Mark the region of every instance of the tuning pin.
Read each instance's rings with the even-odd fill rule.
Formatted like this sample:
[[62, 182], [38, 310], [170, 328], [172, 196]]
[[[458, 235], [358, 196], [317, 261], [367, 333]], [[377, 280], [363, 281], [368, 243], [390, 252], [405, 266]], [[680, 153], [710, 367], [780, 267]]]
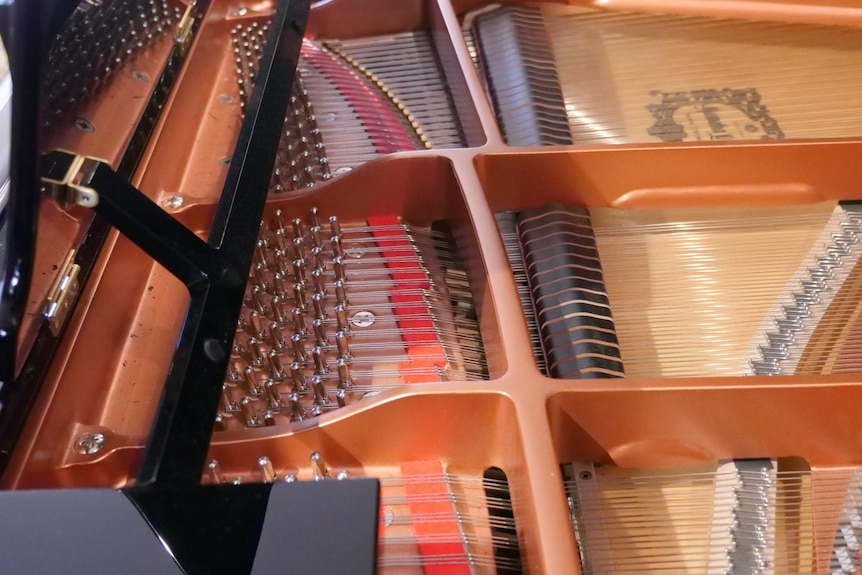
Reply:
[[339, 383], [338, 385], [340, 389], [347, 389], [353, 386], [352, 381], [347, 360], [343, 358], [336, 359], [336, 369]]
[[289, 367], [293, 384], [293, 392], [304, 391], [307, 389], [305, 375], [300, 364], [297, 362], [292, 362]]
[[286, 231], [283, 229], [279, 229], [275, 231], [274, 237], [275, 245], [278, 251], [285, 252], [289, 249], [289, 245], [287, 239]]
[[336, 401], [339, 408], [345, 407], [346, 403], [346, 392], [343, 390], [339, 390], [336, 394]]
[[294, 332], [297, 334], [304, 334], [308, 331], [304, 313], [300, 308], [295, 308], [292, 312], [292, 318], [294, 326]]
[[326, 267], [326, 261], [323, 250], [319, 247], [315, 247], [310, 250], [311, 261], [314, 268], [321, 271], [321, 273], [325, 271]]
[[268, 327], [269, 337], [272, 343], [272, 348], [278, 351], [282, 351], [285, 349], [286, 341], [282, 330], [277, 322], [271, 322]]
[[296, 238], [303, 238], [305, 235], [305, 231], [303, 223], [300, 218], [294, 218], [292, 221], [293, 232]]
[[252, 301], [255, 308], [260, 314], [265, 314], [266, 310], [265, 292], [263, 290], [260, 286], [255, 285], [252, 289]]
[[266, 243], [262, 240], [257, 240], [255, 247], [255, 253], [254, 260], [256, 263], [266, 267], [268, 260], [269, 260], [266, 248]]
[[220, 465], [217, 460], [213, 459], [207, 463], [207, 472], [210, 479], [210, 483], [215, 484], [221, 484], [227, 482], [222, 472]]
[[273, 318], [277, 321], [275, 322], [284, 323], [286, 320], [286, 316], [281, 298], [278, 296], [274, 296], [270, 302], [273, 315]]
[[303, 339], [301, 335], [296, 333], [291, 336], [290, 340], [294, 355], [294, 360], [298, 362], [302, 362], [307, 361], [308, 358], [306, 349], [304, 345]]
[[250, 310], [249, 315], [248, 330], [250, 331], [251, 335], [257, 338], [262, 337], [263, 332], [262, 319], [261, 314], [254, 310]]
[[276, 263], [277, 271], [284, 276], [292, 275], [292, 270], [290, 266], [291, 259], [287, 250], [283, 250], [279, 249], [274, 252], [274, 259]]
[[344, 255], [341, 237], [339, 236], [333, 236], [330, 241], [332, 250], [333, 257], [343, 257]]
[[273, 212], [272, 224], [271, 224], [276, 231], [285, 231], [285, 225], [282, 212], [279, 208]]
[[322, 231], [320, 226], [312, 226], [310, 229], [310, 235], [311, 243], [313, 247], [318, 249], [322, 248]]
[[287, 286], [285, 282], [284, 277], [280, 272], [276, 272], [273, 276], [273, 292], [276, 296], [283, 297], [287, 294]]
[[248, 344], [250, 356], [253, 364], [256, 365], [262, 365], [264, 361], [264, 356], [263, 351], [261, 347], [261, 342], [254, 337], [253, 337], [248, 340]]
[[309, 212], [309, 221], [312, 227], [320, 227], [319, 212], [317, 207], [312, 207]]
[[265, 387], [269, 401], [270, 409], [277, 409], [282, 406], [281, 394], [275, 381], [270, 380], [266, 382]]
[[264, 456], [259, 458], [258, 465], [261, 475], [263, 483], [271, 483], [277, 480], [273, 465], [271, 461], [268, 457]]
[[346, 308], [349, 304], [348, 299], [346, 293], [345, 284], [343, 280], [336, 280], [334, 283], [336, 303]]
[[291, 421], [301, 421], [305, 419], [306, 415], [305, 407], [302, 404], [297, 393], [293, 393], [289, 394], [288, 399], [289, 406], [291, 413]]
[[240, 364], [238, 361], [232, 361], [229, 366], [228, 381], [229, 383], [234, 384], [240, 381], [242, 377], [241, 373]]
[[221, 412], [225, 413], [229, 413], [237, 410], [236, 404], [232, 397], [229, 389], [227, 385], [223, 385], [221, 397]]
[[258, 419], [252, 398], [248, 397], [244, 397], [241, 401], [241, 405], [243, 413], [245, 417], [247, 426], [258, 426]]
[[333, 260], [333, 264], [335, 279], [335, 281], [340, 281], [346, 284], [346, 278], [344, 266], [343, 261], [341, 257], [334, 257]]
[[317, 346], [327, 346], [327, 336], [324, 322], [320, 319], [316, 319], [312, 321], [312, 328], [314, 333]]
[[342, 232], [341, 227], [338, 219], [336, 216], [332, 216], [329, 218], [330, 228], [330, 237], [342, 237]]
[[300, 310], [305, 311], [308, 307], [305, 292], [305, 288], [304, 284], [300, 283], [294, 283], [292, 288], [293, 292], [295, 306]]
[[311, 384], [314, 395], [316, 405], [326, 405], [329, 400], [325, 385], [321, 377], [316, 375], [311, 377]]
[[347, 311], [344, 305], [340, 304], [337, 304], [334, 309], [336, 320], [337, 330], [345, 333], [346, 336], [349, 331], [349, 327], [350, 323], [348, 317]]
[[315, 293], [325, 295], [326, 289], [322, 268], [318, 267], [318, 268], [313, 269], [310, 275]]
[[267, 355], [268, 363], [274, 379], [282, 379], [284, 376], [284, 370], [282, 362], [280, 357], [277, 351], [273, 349], [269, 351]]
[[307, 255], [306, 251], [305, 240], [301, 237], [295, 237], [292, 242], [294, 250], [295, 259], [304, 262], [307, 260]]
[[266, 273], [266, 266], [262, 263], [256, 263], [252, 269], [252, 277], [254, 281], [255, 285], [260, 286], [262, 290], [267, 290], [269, 286], [268, 283]]
[[328, 470], [327, 470], [321, 455], [319, 452], [313, 452], [310, 457], [313, 478], [315, 481], [319, 481], [328, 477]]
[[319, 346], [314, 346], [312, 349], [312, 356], [315, 367], [315, 373], [319, 375], [323, 375], [327, 372], [327, 368], [326, 361], [323, 355], [322, 350]]
[[311, 297], [315, 318], [322, 321], [326, 319], [326, 312], [324, 296], [319, 293], [315, 293]]
[[335, 338], [336, 346], [338, 358], [342, 358], [346, 359], [350, 357], [350, 352], [348, 342], [348, 335], [342, 330], [336, 331]]
[[246, 391], [249, 395], [256, 396], [262, 394], [260, 389], [256, 378], [254, 369], [250, 366], [247, 366], [244, 371], [244, 379]]
[[293, 271], [294, 277], [297, 283], [304, 284], [307, 282], [307, 278], [305, 260], [297, 258], [293, 260]]

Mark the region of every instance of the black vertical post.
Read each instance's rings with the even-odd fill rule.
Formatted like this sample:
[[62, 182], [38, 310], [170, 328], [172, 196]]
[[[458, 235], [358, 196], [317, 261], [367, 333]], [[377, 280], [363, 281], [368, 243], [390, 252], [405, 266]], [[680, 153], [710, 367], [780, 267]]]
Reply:
[[11, 153], [9, 198], [5, 214], [6, 258], [0, 301], [0, 403], [4, 402], [15, 376], [16, 341], [27, 302], [35, 250], [37, 213], [39, 197], [39, 177], [40, 87], [42, 59], [45, 49], [42, 34], [42, 2], [31, 0], [17, 0], [5, 8], [8, 28], [4, 37], [10, 59], [10, 70], [13, 81], [12, 149]]
[[[200, 481], [235, 331], [270, 181], [310, 4], [309, 0], [282, 0], [275, 13], [260, 65], [257, 79], [209, 236], [210, 255], [196, 260], [207, 280], [190, 287], [191, 299], [187, 315], [137, 477], [138, 484], [194, 484]], [[122, 225], [112, 221], [122, 232]]]

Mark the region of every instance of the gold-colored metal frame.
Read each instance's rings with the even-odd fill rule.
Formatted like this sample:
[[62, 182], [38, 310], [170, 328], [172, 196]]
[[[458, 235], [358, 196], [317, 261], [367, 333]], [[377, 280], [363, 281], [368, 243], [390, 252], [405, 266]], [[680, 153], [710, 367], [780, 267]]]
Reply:
[[[228, 476], [253, 477], [259, 456], [268, 455], [278, 472], [309, 478], [309, 453], [320, 450], [329, 466], [360, 475], [394, 474], [402, 460], [438, 459], [453, 472], [479, 475], [491, 465], [507, 472], [526, 569], [531, 573], [578, 573], [579, 565], [559, 464], [575, 460], [636, 467], [686, 465], [733, 458], [802, 456], [813, 468], [862, 466], [862, 381], [854, 375], [561, 381], [547, 378], [536, 369], [524, 317], [493, 214], [498, 211], [531, 208], [550, 202], [631, 208], [689, 206], [774, 205], [860, 198], [862, 139], [701, 144], [511, 148], [505, 145], [461, 33], [459, 15], [484, 3], [479, 0], [324, 0], [314, 4], [307, 31], [311, 38], [359, 37], [424, 28], [432, 31], [470, 147], [456, 150], [406, 152], [387, 157], [305, 192], [271, 199], [266, 210], [302, 217], [312, 205], [350, 225], [372, 214], [397, 213], [415, 225], [446, 217], [459, 237], [479, 313], [491, 380], [404, 386], [288, 428], [261, 428], [215, 434], [211, 452]], [[157, 403], [187, 301], [183, 286], [128, 241], [113, 232], [80, 301], [3, 483], [4, 487], [121, 486], [131, 481]], [[218, 98], [232, 89], [229, 31], [237, 19], [269, 15], [271, 4], [214, 0], [133, 183], [192, 229], [205, 236], [227, 168], [221, 160], [230, 156], [240, 121], [239, 108]], [[598, 0], [577, 4], [602, 8], [862, 25], [862, 10], [854, 0]], [[74, 450], [76, 439], [96, 430], [106, 436], [105, 448], [89, 456]]]

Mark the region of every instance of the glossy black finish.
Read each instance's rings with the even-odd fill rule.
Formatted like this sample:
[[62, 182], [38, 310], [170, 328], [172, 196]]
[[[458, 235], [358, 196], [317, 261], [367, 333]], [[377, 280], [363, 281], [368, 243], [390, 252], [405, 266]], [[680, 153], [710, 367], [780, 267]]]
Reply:
[[0, 556], [4, 575], [61, 573], [75, 575], [121, 574], [126, 575], [266, 575], [276, 573], [343, 573], [373, 575], [375, 567], [379, 496], [379, 483], [375, 480], [357, 480], [264, 484], [226, 485], [200, 485], [180, 488], [76, 489], [24, 491], [0, 491]]
[[123, 493], [108, 489], [69, 489], [65, 490], [0, 491], [0, 524], [3, 534], [0, 538], [0, 553], [3, 575], [65, 574], [70, 575], [185, 575], [163, 546], [147, 521]]
[[[32, 346], [13, 383], [0, 393], [5, 409], [0, 409], [0, 475], [6, 466], [34, 401], [53, 359], [65, 329], [65, 324], [60, 327], [60, 335], [55, 337], [45, 325], [41, 325]], [[176, 45], [170, 53], [158, 81], [155, 85], [147, 106], [134, 131], [134, 135], [117, 168], [117, 175], [129, 181], [137, 167], [143, 152], [184, 61], [186, 51]], [[75, 262], [80, 268], [78, 279], [83, 292], [111, 226], [107, 220], [94, 214], [87, 225], [87, 230], [77, 250]], [[46, 32], [40, 43], [35, 41], [39, 34], [30, 35], [23, 50], [36, 50], [37, 44], [41, 44], [43, 53], [47, 53], [62, 24], [78, 4], [78, 0], [43, 0], [42, 10]], [[199, 26], [211, 0], [197, 0], [192, 14], [194, 18], [193, 33]], [[14, 355], [6, 362], [2, 338], [0, 338], [0, 377], [6, 368], [14, 375]], [[36, 134], [40, 125], [38, 114], [30, 114], [25, 110], [24, 116], [32, 134]], [[39, 78], [38, 68], [23, 68], [33, 73], [27, 79]], [[19, 194], [16, 187], [11, 190], [10, 205]], [[9, 8], [0, 8], [0, 15], [9, 15]], [[17, 119], [19, 113], [18, 102], [13, 102]], [[12, 61], [13, 71], [18, 69], [17, 61]], [[17, 144], [13, 148], [13, 154], [20, 153]], [[77, 302], [77, 297], [72, 303], [73, 309]], [[8, 29], [3, 34], [12, 33]], [[40, 4], [35, 0], [31, 4]], [[40, 153], [34, 152], [36, 158]]]
[[376, 571], [379, 513], [379, 482], [374, 479], [348, 479], [340, 481], [330, 480], [275, 484], [270, 494], [269, 505], [251, 575], [289, 574], [334, 574], [373, 575]]
[[266, 513], [272, 484], [259, 484], [201, 486], [194, 488], [145, 488], [124, 490], [126, 494], [139, 510], [162, 541], [184, 573], [191, 574], [217, 573], [246, 574], [251, 572]]
[[39, 120], [39, 82], [43, 39], [40, 33], [40, 2], [18, 0], [9, 9], [12, 29], [7, 36], [14, 48], [11, 52], [10, 67], [14, 83], [13, 104], [12, 136], [14, 143], [10, 167], [10, 198], [6, 209], [9, 216], [7, 227], [7, 250], [0, 302], [0, 402], [3, 402], [15, 375], [16, 340], [26, 305], [32, 270], [36, 236], [36, 220], [39, 194], [38, 163], [39, 140], [37, 127]]
[[310, 0], [282, 0], [275, 14], [260, 65], [257, 79], [209, 237], [208, 244], [215, 258], [200, 266], [206, 274], [206, 282], [190, 285], [191, 300], [180, 339], [164, 389], [137, 478], [139, 483], [195, 484], [201, 476], [239, 313], [268, 189], [310, 5]]

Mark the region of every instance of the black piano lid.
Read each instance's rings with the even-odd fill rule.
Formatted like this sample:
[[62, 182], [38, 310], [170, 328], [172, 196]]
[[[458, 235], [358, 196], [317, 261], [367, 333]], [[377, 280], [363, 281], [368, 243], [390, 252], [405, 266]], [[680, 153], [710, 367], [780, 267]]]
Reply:
[[16, 1], [0, 7], [0, 29], [7, 51], [14, 88], [12, 98], [14, 112], [12, 124], [12, 145], [10, 153], [10, 180], [8, 204], [3, 215], [3, 234], [5, 238], [5, 256], [2, 271], [2, 291], [0, 295], [0, 406], [0, 414], [10, 410], [3, 409], [14, 385], [17, 338], [27, 299], [34, 260], [39, 178], [39, 95], [42, 62], [44, 53], [47, 49], [47, 28], [42, 17], [47, 13], [55, 14], [49, 20], [61, 19], [69, 0], [56, 0], [52, 2]]
[[[137, 479], [140, 485], [158, 482], [199, 484], [212, 429], [213, 419], [238, 315], [279, 139], [281, 123], [269, 120], [284, 117], [311, 0], [282, 0], [276, 10], [256, 82], [207, 242], [203, 242], [128, 183], [139, 157], [139, 150], [127, 151], [116, 170], [100, 162], [91, 183], [101, 198], [75, 260], [82, 267], [80, 279], [84, 282], [112, 224], [183, 281], [191, 292], [191, 301]], [[58, 25], [45, 26], [42, 15], [53, 14], [49, 21], [71, 12], [69, 0], [19, 0], [2, 7], [8, 24], [5, 37], [11, 53], [14, 115], [11, 196], [8, 208], [7, 255], [0, 308], [0, 383], [0, 460], [0, 473], [6, 464], [63, 332], [55, 338], [43, 325], [24, 365], [15, 367], [16, 343], [32, 272], [40, 177], [62, 171], [63, 154], [51, 153], [40, 159], [40, 110], [38, 98], [47, 47]], [[201, 13], [209, 3], [199, 0], [194, 8]], [[142, 118], [139, 124], [153, 124], [153, 118]]]

